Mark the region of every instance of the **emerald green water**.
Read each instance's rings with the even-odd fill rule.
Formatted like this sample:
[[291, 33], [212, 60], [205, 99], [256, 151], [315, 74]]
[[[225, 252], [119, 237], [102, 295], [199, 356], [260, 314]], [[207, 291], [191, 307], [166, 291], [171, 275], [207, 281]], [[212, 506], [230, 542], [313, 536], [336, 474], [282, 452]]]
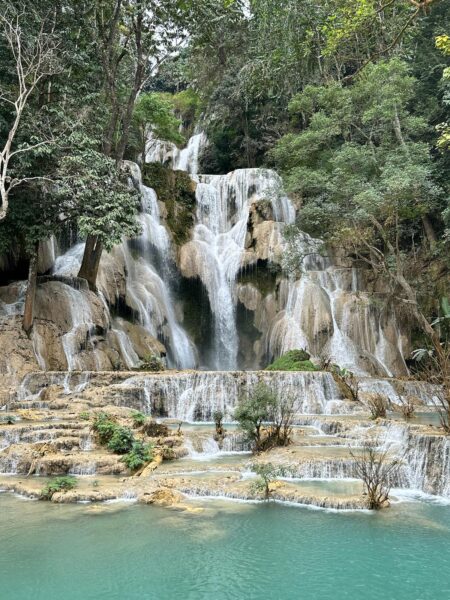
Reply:
[[58, 506], [18, 499], [10, 495], [0, 494], [0, 598], [11, 600], [229, 600], [234, 599], [257, 600], [376, 600], [448, 600], [450, 596], [450, 507], [423, 503], [403, 503], [376, 514], [358, 513], [335, 513], [273, 504], [259, 505], [214, 501], [199, 503], [203, 510], [198, 515], [130, 504], [122, 510], [118, 504], [98, 507], [88, 505]]

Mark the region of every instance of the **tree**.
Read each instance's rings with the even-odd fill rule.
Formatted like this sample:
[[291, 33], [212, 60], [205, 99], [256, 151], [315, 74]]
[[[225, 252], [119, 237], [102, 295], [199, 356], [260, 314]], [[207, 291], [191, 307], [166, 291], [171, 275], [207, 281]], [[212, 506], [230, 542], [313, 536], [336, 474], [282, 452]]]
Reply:
[[[450, 150], [450, 124], [446, 122], [438, 125], [438, 130], [440, 134], [437, 143], [438, 148], [443, 152]], [[450, 56], [450, 37], [447, 35], [441, 35], [436, 37], [435, 44], [436, 42], [436, 48], [441, 51], [444, 56]], [[448, 95], [450, 87], [450, 66], [443, 69], [442, 82], [447, 92], [444, 97], [446, 105], [449, 105]]]
[[223, 425], [224, 413], [220, 410], [216, 410], [213, 414], [213, 418], [215, 426], [215, 439], [219, 440], [223, 438], [225, 433], [225, 431]]
[[388, 505], [390, 490], [395, 477], [401, 465], [401, 460], [390, 458], [389, 448], [380, 446], [378, 440], [373, 440], [365, 443], [361, 451], [356, 452], [350, 449], [350, 454], [354, 462], [355, 473], [358, 478], [362, 479], [367, 497], [367, 507], [371, 510], [383, 508]]
[[[138, 97], [162, 63], [175, 53], [187, 35], [187, 23], [182, 18], [193, 9], [190, 2], [150, 0], [98, 0], [94, 8], [95, 37], [100, 53], [103, 77], [102, 88], [107, 117], [103, 133], [102, 148], [104, 154], [113, 159], [119, 169], [129, 141], [136, 101]], [[90, 285], [94, 287], [100, 259], [105, 240], [94, 232], [100, 228], [94, 227], [88, 234], [79, 276], [88, 278]]]
[[141, 163], [144, 165], [150, 137], [157, 140], [161, 140], [182, 144], [186, 140], [179, 132], [181, 121], [174, 115], [174, 103], [169, 94], [153, 93], [143, 93], [138, 97], [133, 114], [132, 130], [130, 138], [130, 148], [134, 146], [140, 155]]
[[294, 398], [290, 396], [280, 397], [263, 382], [258, 382], [250, 391], [241, 397], [235, 410], [234, 416], [242, 430], [246, 433], [248, 439], [253, 443], [255, 451], [267, 450], [275, 446], [284, 446], [290, 443], [294, 413]]
[[271, 463], [264, 463], [260, 464], [255, 464], [251, 467], [258, 477], [253, 483], [251, 487], [252, 491], [256, 493], [262, 493], [265, 500], [267, 500], [270, 498], [271, 490], [270, 485], [276, 478], [279, 473], [279, 469]]
[[407, 65], [396, 59], [366, 67], [350, 86], [337, 83], [321, 86], [308, 86], [290, 102], [290, 111], [298, 130], [283, 137], [271, 153], [274, 162], [284, 173], [288, 189], [300, 199], [302, 207], [299, 213], [301, 228], [315, 235], [322, 235], [332, 246], [339, 247], [384, 278], [389, 285], [391, 296], [406, 307], [420, 329], [437, 344], [436, 334], [421, 309], [414, 286], [408, 278], [409, 253], [416, 243], [415, 238], [426, 239], [430, 248], [436, 246], [437, 236], [429, 214], [443, 209], [444, 195], [434, 179], [429, 147], [421, 139], [427, 131], [427, 121], [409, 111], [416, 81], [409, 75]]
[[277, 402], [277, 397], [275, 393], [262, 382], [258, 382], [251, 390], [240, 398], [234, 414], [235, 419], [238, 421], [240, 427], [246, 434], [249, 440], [253, 442], [255, 450], [258, 451], [262, 448], [262, 427], [263, 423], [269, 420], [273, 410], [276, 406]]
[[294, 411], [295, 397], [292, 395], [285, 395], [277, 399], [277, 402], [270, 412], [270, 417], [271, 425], [268, 434], [268, 439], [273, 441], [274, 445], [279, 446], [287, 446], [291, 441], [292, 432], [294, 417]]
[[70, 214], [76, 220], [80, 234], [87, 237], [86, 246], [78, 276], [87, 280], [91, 289], [95, 289], [96, 281], [102, 250], [110, 250], [126, 236], [132, 237], [140, 233], [140, 227], [136, 219], [138, 204], [137, 193], [126, 183], [126, 173], [118, 171], [113, 160], [92, 147], [90, 141], [82, 138], [77, 148], [73, 143], [70, 153], [61, 160], [60, 171], [60, 183], [58, 189], [58, 195], [65, 200], [64, 204], [70, 207]]
[[3, 80], [0, 90], [0, 107], [5, 104], [9, 109], [6, 139], [2, 144], [0, 154], [0, 223], [7, 217], [10, 195], [13, 189], [22, 184], [36, 178], [30, 177], [11, 166], [16, 159], [52, 142], [51, 138], [42, 139], [17, 145], [15, 142], [26, 108], [41, 82], [47, 78], [61, 71], [61, 65], [58, 59], [61, 43], [54, 33], [54, 14], [37, 13], [34, 4], [24, 0], [20, 2], [11, 2], [7, 0], [0, 15], [0, 43], [4, 43], [8, 51], [11, 64], [11, 81]]
[[325, 56], [333, 56], [337, 62], [342, 55], [347, 56], [345, 80], [351, 78], [372, 62], [393, 55], [397, 48], [404, 42], [404, 38], [411, 35], [411, 31], [418, 20], [428, 16], [433, 6], [439, 3], [439, 0], [400, 0], [393, 2], [389, 0], [384, 1], [372, 0], [331, 0], [334, 9], [328, 17], [323, 29], [325, 41], [323, 52]]

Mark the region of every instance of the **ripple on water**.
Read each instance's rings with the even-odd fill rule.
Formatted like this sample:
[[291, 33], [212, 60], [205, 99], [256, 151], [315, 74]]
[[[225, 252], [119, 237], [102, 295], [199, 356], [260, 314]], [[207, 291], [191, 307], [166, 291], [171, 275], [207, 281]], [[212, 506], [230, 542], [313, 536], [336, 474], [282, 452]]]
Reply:
[[400, 600], [443, 600], [450, 597], [450, 580], [446, 575], [450, 558], [450, 507], [421, 502], [396, 504], [390, 509], [369, 515], [362, 513], [343, 513], [339, 515], [283, 506], [274, 503], [240, 504], [218, 500], [211, 502], [196, 501], [195, 506], [204, 509], [196, 514], [136, 505], [120, 510], [106, 506], [99, 509], [77, 505], [53, 505], [37, 502], [18, 502], [13, 495], [1, 494], [0, 512], [8, 517], [0, 519], [0, 596], [17, 600], [59, 600], [63, 589], [64, 600], [154, 600], [233, 600], [237, 599], [318, 600], [377, 600], [381, 598]]

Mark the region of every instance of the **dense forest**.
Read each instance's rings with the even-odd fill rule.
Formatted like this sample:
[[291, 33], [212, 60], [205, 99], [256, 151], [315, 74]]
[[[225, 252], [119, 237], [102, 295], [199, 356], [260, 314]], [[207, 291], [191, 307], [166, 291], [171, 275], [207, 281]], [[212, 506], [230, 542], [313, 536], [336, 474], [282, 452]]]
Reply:
[[142, 162], [149, 134], [183, 146], [196, 127], [206, 131], [210, 143], [201, 158], [201, 172], [224, 173], [236, 168], [266, 166], [278, 169], [286, 188], [299, 207], [297, 223], [288, 229], [289, 248], [284, 267], [297, 269], [300, 263], [295, 240], [299, 229], [320, 237], [385, 278], [396, 301], [406, 309], [421, 343], [439, 350], [448, 312], [448, 246], [450, 239], [449, 177], [450, 157], [449, 4], [439, 0], [327, 0], [321, 3], [291, 0], [195, 0], [121, 0], [29, 2], [5, 2], [0, 19], [0, 124], [1, 138], [0, 171], [0, 253], [5, 258], [4, 278], [30, 276], [23, 328], [30, 332], [39, 242], [63, 230], [87, 240], [80, 272], [94, 290], [101, 253], [139, 230], [135, 217], [139, 200], [126, 184], [124, 158]]

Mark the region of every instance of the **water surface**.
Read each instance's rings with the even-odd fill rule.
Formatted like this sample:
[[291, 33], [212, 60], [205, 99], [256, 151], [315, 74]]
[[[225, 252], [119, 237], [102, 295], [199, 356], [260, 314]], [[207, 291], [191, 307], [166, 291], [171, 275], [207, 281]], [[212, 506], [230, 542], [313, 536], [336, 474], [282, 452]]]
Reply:
[[232, 599], [269, 600], [448, 600], [450, 596], [450, 506], [413, 502], [397, 504], [389, 510], [374, 514], [352, 512], [339, 514], [318, 510], [269, 504], [246, 504], [215, 500], [197, 503], [202, 512], [194, 514], [136, 505], [58, 505], [18, 499], [12, 495], [0, 494], [0, 597], [10, 600], [224, 600]]

